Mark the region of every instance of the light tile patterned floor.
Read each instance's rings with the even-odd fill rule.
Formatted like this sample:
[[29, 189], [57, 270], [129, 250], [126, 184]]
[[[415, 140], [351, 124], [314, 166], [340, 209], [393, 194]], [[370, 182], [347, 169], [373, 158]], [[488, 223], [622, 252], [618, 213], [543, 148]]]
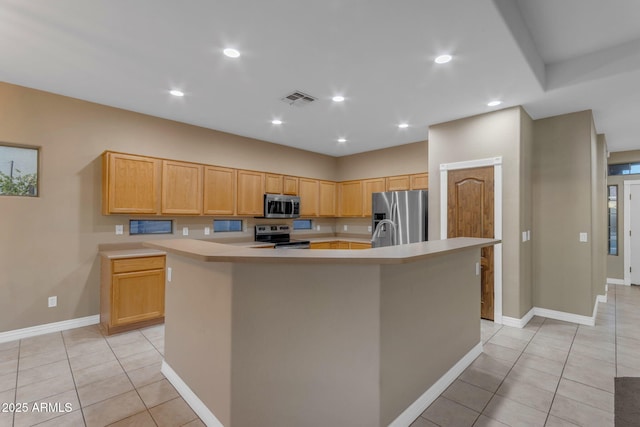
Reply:
[[[615, 376], [640, 376], [640, 287], [609, 286], [608, 303], [599, 305], [596, 326], [590, 327], [536, 317], [523, 329], [505, 327], [482, 321], [483, 354], [413, 423], [411, 427], [446, 426], [475, 426], [486, 427], [509, 426], [613, 426], [613, 385]], [[160, 372], [164, 343], [164, 326], [158, 326], [104, 338], [97, 325], [0, 344], [0, 404], [14, 402], [27, 403], [30, 411], [25, 413], [0, 413], [0, 427], [19, 426], [199, 426], [204, 425]], [[34, 402], [58, 403], [61, 410], [69, 403], [73, 412], [35, 412], [31, 410]]]
[[[160, 372], [164, 348], [164, 326], [160, 325], [104, 338], [97, 325], [0, 344], [0, 405], [15, 403], [26, 404], [27, 412], [3, 412], [0, 406], [0, 427], [21, 426], [127, 426], [205, 426]], [[34, 411], [34, 404], [53, 403], [41, 411]], [[65, 412], [65, 405], [69, 405], [70, 412]]]
[[640, 376], [640, 287], [632, 287], [609, 285], [608, 302], [599, 304], [595, 327], [591, 327], [537, 317], [533, 318], [524, 329], [505, 327], [486, 321], [482, 321], [483, 352], [433, 404], [413, 423], [411, 427], [446, 426], [464, 427], [469, 426], [483, 427], [514, 426], [584, 426], [605, 427], [614, 425], [614, 377], [619, 376]]

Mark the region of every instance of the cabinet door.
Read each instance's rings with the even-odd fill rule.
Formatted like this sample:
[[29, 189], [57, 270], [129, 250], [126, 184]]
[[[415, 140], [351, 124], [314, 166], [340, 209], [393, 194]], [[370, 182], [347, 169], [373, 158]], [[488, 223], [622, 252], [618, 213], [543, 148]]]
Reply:
[[190, 163], [167, 160], [162, 160], [162, 214], [188, 214], [197, 215], [202, 213], [203, 189], [202, 180], [202, 165]]
[[333, 242], [311, 242], [310, 245], [310, 249], [330, 249], [331, 247], [331, 243]]
[[164, 269], [144, 271], [116, 274], [112, 275], [112, 289], [111, 326], [118, 326], [164, 317], [164, 294], [165, 276]]
[[349, 248], [354, 250], [361, 249], [369, 249], [371, 248], [371, 244], [370, 243], [350, 242]]
[[350, 243], [346, 241], [340, 241], [336, 242], [336, 249], [350, 249]]
[[363, 210], [362, 181], [348, 181], [339, 183], [340, 211], [338, 216], [362, 216]]
[[103, 214], [159, 214], [159, 199], [161, 170], [161, 160], [153, 158], [109, 152], [104, 152], [103, 157]]
[[283, 179], [283, 194], [288, 195], [298, 195], [298, 178], [296, 177], [288, 176], [284, 176]]
[[411, 190], [427, 190], [428, 188], [428, 173], [423, 173], [419, 174], [414, 174], [410, 176], [410, 180]]
[[319, 216], [336, 216], [337, 211], [336, 206], [336, 183], [328, 181], [319, 181]]
[[372, 194], [376, 192], [382, 192], [386, 191], [386, 185], [385, 178], [377, 178], [373, 179], [368, 179], [363, 181], [363, 215], [371, 217], [372, 213]]
[[401, 191], [410, 189], [410, 182], [409, 175], [403, 175], [399, 176], [387, 177], [387, 191]]
[[264, 202], [264, 173], [260, 172], [241, 170], [237, 170], [237, 215], [264, 215], [264, 210], [263, 206]]
[[236, 197], [236, 170], [234, 169], [211, 166], [204, 166], [204, 200], [203, 213], [207, 215], [231, 215], [235, 214]]
[[299, 178], [300, 212], [301, 217], [318, 216], [319, 192], [319, 184], [318, 180], [304, 178]]
[[283, 194], [283, 175], [268, 174], [268, 172], [265, 176], [265, 193], [276, 194]]

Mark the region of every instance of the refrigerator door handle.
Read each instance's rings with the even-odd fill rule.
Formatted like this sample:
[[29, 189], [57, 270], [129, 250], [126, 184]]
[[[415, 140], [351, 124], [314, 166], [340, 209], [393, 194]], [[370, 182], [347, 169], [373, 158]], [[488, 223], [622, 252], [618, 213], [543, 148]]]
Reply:
[[391, 243], [391, 245], [397, 245], [398, 243], [397, 232], [398, 234], [397, 225], [397, 220], [399, 215], [398, 206], [397, 200], [392, 203], [391, 212], [391, 220], [393, 224], [392, 231], [392, 233], [390, 237]]

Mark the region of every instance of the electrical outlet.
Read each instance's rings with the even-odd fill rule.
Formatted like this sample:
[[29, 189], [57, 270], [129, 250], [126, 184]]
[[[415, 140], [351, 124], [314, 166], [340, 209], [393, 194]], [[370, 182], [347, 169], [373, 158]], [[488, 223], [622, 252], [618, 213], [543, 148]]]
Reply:
[[320, 231], [320, 225], [316, 225], [316, 231]]
[[368, 232], [372, 232], [372, 226], [369, 225], [367, 228]]
[[347, 231], [348, 229], [348, 225], [344, 224], [346, 225], [343, 225], [343, 231]]
[[115, 234], [118, 235], [123, 235], [124, 227], [123, 225], [116, 225], [115, 228]]
[[204, 234], [206, 235], [210, 235], [211, 230], [210, 227], [205, 227], [204, 230]]
[[52, 296], [48, 298], [48, 306], [49, 308], [56, 307], [57, 305], [57, 296]]
[[526, 242], [527, 240], [527, 233], [528, 232], [524, 231], [522, 233], [522, 242]]
[[167, 267], [167, 282], [171, 282], [172, 280], [172, 269], [171, 267]]
[[475, 267], [475, 272], [477, 276], [479, 276], [481, 271], [480, 264], [479, 262], [476, 262]]
[[189, 235], [189, 231], [188, 227], [183, 227], [182, 232], [183, 236], [187, 236]]
[[530, 241], [531, 239], [531, 230], [527, 230], [527, 240]]

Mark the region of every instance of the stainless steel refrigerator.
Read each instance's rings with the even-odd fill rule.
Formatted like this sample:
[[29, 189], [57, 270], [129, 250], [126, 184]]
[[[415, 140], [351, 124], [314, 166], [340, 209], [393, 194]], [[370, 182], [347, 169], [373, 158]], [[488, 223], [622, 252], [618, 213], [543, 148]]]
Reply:
[[380, 247], [426, 241], [428, 237], [427, 232], [427, 216], [428, 212], [427, 201], [428, 191], [422, 190], [414, 190], [410, 191], [403, 191], [372, 193], [372, 247]]

